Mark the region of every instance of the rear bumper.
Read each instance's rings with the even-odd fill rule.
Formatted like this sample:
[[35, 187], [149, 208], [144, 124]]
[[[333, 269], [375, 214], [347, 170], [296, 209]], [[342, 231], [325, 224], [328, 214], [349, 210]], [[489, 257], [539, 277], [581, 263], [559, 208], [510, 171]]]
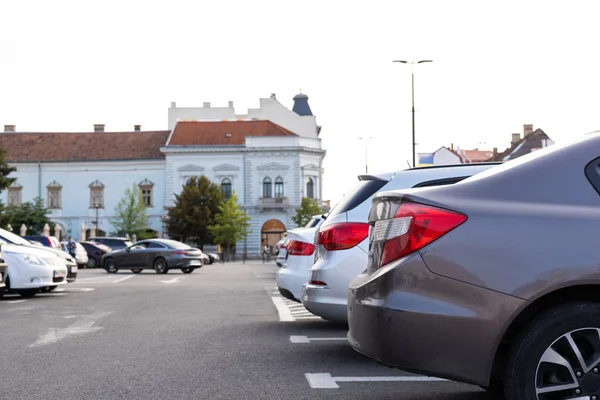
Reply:
[[433, 274], [428, 270], [418, 253], [380, 270], [370, 276], [362, 274], [352, 281], [348, 290], [348, 341], [356, 351], [385, 365], [416, 373], [485, 386], [488, 382], [499, 336], [503, 333], [507, 318], [524, 304], [523, 300]]
[[204, 265], [202, 259], [198, 258], [199, 259], [192, 259], [178, 260], [177, 264], [176, 264], [175, 268], [192, 268], [197, 269], [195, 268], [200, 268]]

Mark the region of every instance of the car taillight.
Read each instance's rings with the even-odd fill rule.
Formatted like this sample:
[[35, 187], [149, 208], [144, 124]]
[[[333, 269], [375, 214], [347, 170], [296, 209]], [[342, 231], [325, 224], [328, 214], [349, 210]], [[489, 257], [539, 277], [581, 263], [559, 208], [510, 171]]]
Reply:
[[187, 255], [190, 253], [187, 251], [174, 251], [173, 254], [183, 255]]
[[385, 241], [382, 253], [381, 266], [388, 264], [420, 249], [443, 236], [463, 223], [467, 220], [467, 216], [457, 212], [416, 203], [402, 203], [393, 219], [381, 220], [376, 221], [373, 231], [373, 241]]
[[294, 240], [290, 240], [286, 248], [289, 255], [298, 256], [309, 256], [314, 253], [315, 247], [313, 244]]
[[342, 250], [349, 249], [357, 245], [368, 237], [369, 229], [369, 225], [366, 223], [336, 223], [321, 229], [318, 235], [318, 244], [323, 246], [327, 251]]

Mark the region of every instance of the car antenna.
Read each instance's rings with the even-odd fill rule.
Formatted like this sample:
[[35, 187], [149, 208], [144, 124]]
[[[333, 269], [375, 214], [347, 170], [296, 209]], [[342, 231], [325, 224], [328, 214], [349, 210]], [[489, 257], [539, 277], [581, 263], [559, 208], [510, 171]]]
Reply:
[[409, 168], [410, 170], [411, 166], [408, 160], [406, 160]]

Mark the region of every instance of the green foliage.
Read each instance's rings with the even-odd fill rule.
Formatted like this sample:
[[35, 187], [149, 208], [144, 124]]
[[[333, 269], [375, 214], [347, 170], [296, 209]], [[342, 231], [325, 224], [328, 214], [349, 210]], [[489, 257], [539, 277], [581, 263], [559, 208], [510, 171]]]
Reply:
[[219, 207], [223, 202], [223, 195], [218, 185], [212, 182], [205, 176], [191, 178], [179, 195], [175, 195], [175, 205], [168, 210], [168, 217], [166, 223], [168, 228], [169, 236], [176, 238], [183, 242], [193, 242], [201, 248], [205, 244], [214, 243], [213, 236], [207, 227], [215, 224], [215, 217], [219, 211]]
[[228, 247], [246, 238], [249, 232], [250, 218], [246, 212], [237, 204], [237, 195], [233, 194], [228, 200], [219, 206], [219, 211], [216, 216], [214, 225], [207, 226], [213, 237], [215, 242], [226, 245]]
[[310, 220], [314, 215], [318, 215], [323, 213], [323, 211], [316, 200], [305, 197], [302, 198], [300, 208], [296, 209], [296, 215], [291, 218], [298, 227], [304, 227]]
[[130, 238], [134, 234], [139, 237], [140, 233], [144, 233], [147, 228], [149, 219], [146, 205], [144, 204], [143, 195], [141, 189], [134, 183], [131, 187], [126, 189], [124, 196], [119, 202], [115, 209], [115, 217], [110, 221], [118, 234], [122, 235], [129, 234]]
[[46, 209], [43, 198], [37, 197], [31, 202], [25, 202], [18, 206], [9, 205], [5, 209], [3, 219], [9, 220], [4, 227], [10, 223], [15, 233], [20, 234], [20, 227], [24, 224], [28, 227], [27, 234], [30, 235], [38, 235], [43, 233], [43, 227], [47, 224], [51, 227], [51, 222], [48, 216], [50, 212]]

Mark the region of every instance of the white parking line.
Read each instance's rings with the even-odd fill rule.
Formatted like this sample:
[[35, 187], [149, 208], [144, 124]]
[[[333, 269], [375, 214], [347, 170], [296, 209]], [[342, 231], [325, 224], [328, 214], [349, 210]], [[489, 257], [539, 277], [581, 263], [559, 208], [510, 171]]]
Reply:
[[173, 278], [173, 279], [166, 281], [159, 281], [162, 283], [168, 284], [175, 283], [179, 283], [177, 282], [181, 279], [179, 278]]
[[122, 278], [118, 279], [115, 281], [112, 282], [114, 283], [118, 283], [134, 277], [136, 275], [130, 275], [126, 276]]
[[63, 329], [50, 328], [47, 333], [39, 337], [37, 341], [28, 347], [35, 347], [42, 346], [54, 343], [71, 336], [95, 332], [104, 328], [101, 327], [94, 327], [97, 320], [111, 314], [112, 311], [108, 312], [102, 312], [90, 315]]
[[295, 319], [292, 315], [289, 309], [285, 304], [282, 297], [273, 296], [271, 298], [278, 312], [280, 321], [295, 321]]
[[420, 376], [380, 376], [334, 377], [327, 373], [306, 373], [305, 376], [311, 388], [316, 389], [334, 389], [339, 388], [338, 382], [443, 382], [448, 380], [439, 378]]
[[308, 336], [296, 335], [291, 335], [289, 339], [291, 343], [309, 343], [312, 341], [347, 341], [347, 337], [341, 337], [319, 338], [308, 338]]
[[6, 303], [13, 304], [25, 302], [28, 300], [22, 299], [20, 300], [16, 300], [6, 301]]
[[75, 291], [86, 292], [93, 291], [96, 289], [94, 288], [76, 288], [70, 287], [67, 289], [62, 289], [70, 292]]

